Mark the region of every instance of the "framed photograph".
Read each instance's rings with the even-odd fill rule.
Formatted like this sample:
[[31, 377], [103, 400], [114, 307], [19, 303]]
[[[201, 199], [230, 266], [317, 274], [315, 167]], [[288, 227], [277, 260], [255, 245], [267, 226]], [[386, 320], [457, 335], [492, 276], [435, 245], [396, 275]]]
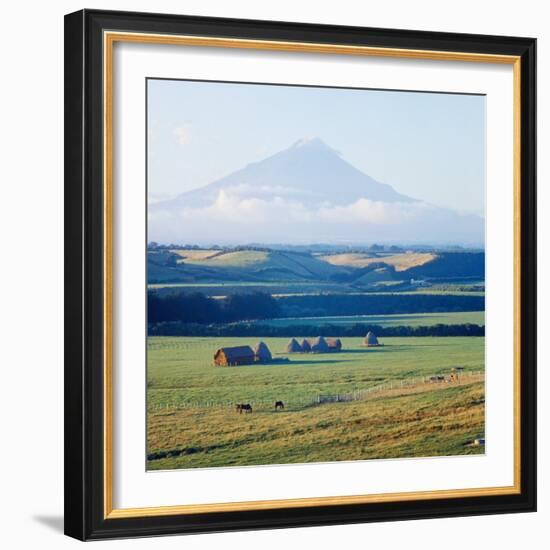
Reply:
[[86, 10], [65, 16], [65, 225], [66, 229], [65, 436], [65, 530], [81, 540], [533, 511], [536, 507], [535, 39]]

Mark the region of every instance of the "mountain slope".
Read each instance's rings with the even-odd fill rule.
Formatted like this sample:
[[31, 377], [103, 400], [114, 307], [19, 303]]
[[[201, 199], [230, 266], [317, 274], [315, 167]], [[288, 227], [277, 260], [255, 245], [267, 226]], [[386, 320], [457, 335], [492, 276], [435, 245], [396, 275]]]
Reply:
[[454, 244], [482, 247], [484, 243], [484, 219], [475, 215], [462, 215], [450, 209], [438, 207], [401, 194], [388, 185], [377, 181], [353, 167], [319, 138], [297, 142], [289, 148], [200, 188], [182, 194], [175, 198], [149, 205], [148, 237], [150, 241], [183, 243], [235, 245], [284, 243], [293, 245], [318, 243], [343, 244], [391, 243]]
[[332, 204], [343, 205], [362, 199], [386, 202], [412, 202], [414, 199], [398, 193], [391, 186], [377, 181], [363, 173], [341, 158], [338, 152], [331, 148], [318, 138], [308, 140], [300, 140], [289, 148], [258, 162], [252, 163], [233, 173], [202, 188], [184, 193], [173, 199], [156, 203], [150, 206], [152, 210], [171, 210], [181, 208], [194, 208], [207, 206], [215, 201], [220, 191], [229, 189], [248, 198], [263, 198], [270, 195], [282, 196], [295, 200], [302, 200], [310, 204], [320, 205], [328, 201]]

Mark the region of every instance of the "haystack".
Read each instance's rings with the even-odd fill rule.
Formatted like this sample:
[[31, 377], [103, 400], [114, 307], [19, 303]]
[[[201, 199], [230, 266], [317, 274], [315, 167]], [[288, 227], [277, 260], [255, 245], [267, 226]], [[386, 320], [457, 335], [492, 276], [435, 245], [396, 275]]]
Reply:
[[311, 348], [310, 344], [307, 339], [303, 339], [301, 343], [302, 352], [307, 353], [311, 352]]
[[272, 360], [272, 356], [271, 352], [268, 347], [264, 342], [260, 341], [253, 347], [254, 355], [255, 353], [255, 358], [257, 362], [269, 362]]
[[297, 353], [302, 351], [302, 349], [300, 345], [295, 338], [292, 338], [289, 342], [286, 347], [286, 352], [289, 353]]
[[325, 339], [321, 336], [318, 337], [313, 339], [309, 341], [311, 348], [311, 352], [316, 353], [325, 353], [329, 351], [329, 348], [327, 343]]
[[326, 340], [329, 350], [329, 351], [338, 352], [341, 350], [342, 346], [341, 340], [338, 338], [327, 338]]
[[375, 347], [380, 345], [378, 340], [376, 336], [373, 332], [369, 331], [365, 337], [363, 345], [367, 347]]

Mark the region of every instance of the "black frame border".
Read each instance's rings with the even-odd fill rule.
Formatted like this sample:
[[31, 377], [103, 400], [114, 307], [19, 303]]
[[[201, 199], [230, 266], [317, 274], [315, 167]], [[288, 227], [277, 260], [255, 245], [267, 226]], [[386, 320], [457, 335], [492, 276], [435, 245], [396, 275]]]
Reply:
[[[83, 10], [65, 16], [65, 399], [65, 534], [81, 540], [90, 540], [178, 534], [342, 524], [536, 511], [536, 119], [536, 39], [525, 38], [276, 22], [130, 12]], [[316, 43], [472, 53], [513, 55], [521, 57], [521, 189], [521, 267], [521, 350], [520, 422], [521, 426], [521, 490], [519, 494], [360, 504], [351, 504], [131, 518], [104, 519], [103, 422], [104, 418], [103, 361], [103, 226], [103, 34], [105, 30], [149, 33]]]

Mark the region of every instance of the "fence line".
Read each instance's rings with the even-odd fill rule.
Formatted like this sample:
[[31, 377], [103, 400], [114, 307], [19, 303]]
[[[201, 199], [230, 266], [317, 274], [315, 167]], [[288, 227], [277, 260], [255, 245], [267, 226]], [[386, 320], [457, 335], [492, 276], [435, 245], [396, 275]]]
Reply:
[[[320, 394], [316, 396], [302, 399], [285, 401], [285, 407], [290, 408], [320, 405], [326, 403], [362, 401], [382, 392], [395, 389], [409, 388], [432, 382], [431, 378], [439, 375], [429, 375], [397, 380], [390, 380], [378, 385], [360, 390], [336, 394]], [[204, 408], [218, 408], [222, 409], [235, 407], [236, 402], [232, 400], [215, 401], [166, 403], [162, 404], [149, 405], [148, 409], [152, 411], [189, 409]], [[483, 371], [462, 372], [456, 382], [451, 382], [448, 378], [433, 383], [441, 385], [459, 383], [464, 378], [470, 378], [482, 375]], [[273, 407], [276, 399], [264, 400], [245, 399], [241, 401], [248, 403], [254, 408], [265, 406]]]

